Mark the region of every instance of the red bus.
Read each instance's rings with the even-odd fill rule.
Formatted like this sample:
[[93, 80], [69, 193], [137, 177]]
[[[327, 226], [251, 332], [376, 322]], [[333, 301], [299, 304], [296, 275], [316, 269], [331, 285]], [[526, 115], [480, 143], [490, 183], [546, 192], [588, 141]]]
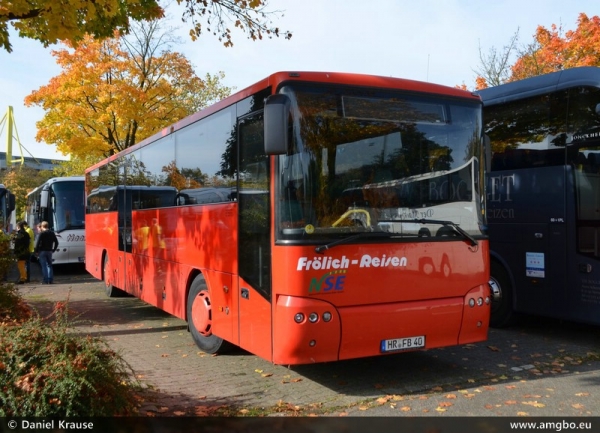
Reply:
[[215, 354], [235, 345], [276, 364], [300, 364], [340, 360], [484, 341], [487, 337], [490, 309], [488, 240], [485, 232], [482, 149], [481, 104], [480, 97], [454, 88], [402, 79], [341, 73], [279, 72], [177, 123], [86, 170], [86, 269], [105, 283], [108, 296], [127, 292], [187, 322], [192, 337], [201, 350]]

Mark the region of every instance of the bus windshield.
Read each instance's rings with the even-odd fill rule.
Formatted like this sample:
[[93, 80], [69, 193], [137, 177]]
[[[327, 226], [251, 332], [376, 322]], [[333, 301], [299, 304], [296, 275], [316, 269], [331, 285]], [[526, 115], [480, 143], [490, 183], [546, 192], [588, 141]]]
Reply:
[[51, 214], [54, 214], [53, 223], [54, 223], [53, 230], [58, 233], [68, 229], [85, 229], [84, 198], [84, 181], [65, 181], [52, 184], [49, 205]]
[[384, 91], [308, 86], [284, 86], [281, 91], [292, 100], [292, 150], [278, 160], [277, 210], [278, 236], [280, 240], [306, 240], [325, 241], [358, 232], [385, 232], [413, 239], [418, 236], [436, 236], [438, 232], [446, 232], [448, 222], [458, 226], [470, 235], [482, 235], [481, 193], [479, 189], [481, 140], [479, 104], [473, 102], [425, 95]]

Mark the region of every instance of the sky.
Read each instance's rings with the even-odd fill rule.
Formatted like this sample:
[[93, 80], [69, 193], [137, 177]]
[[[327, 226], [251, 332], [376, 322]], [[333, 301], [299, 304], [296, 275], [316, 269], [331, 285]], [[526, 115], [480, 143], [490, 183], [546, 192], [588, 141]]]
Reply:
[[[583, 12], [590, 17], [599, 14], [599, 3], [595, 0], [497, 0], [493, 2], [481, 0], [302, 0], [269, 0], [269, 9], [284, 14], [271, 19], [280, 29], [293, 31], [291, 41], [281, 37], [259, 41], [248, 40], [243, 32], [232, 30], [234, 47], [226, 48], [211, 34], [204, 34], [194, 42], [188, 36], [189, 28], [181, 20], [181, 11], [173, 8], [168, 10], [168, 24], [179, 27], [182, 43], [173, 48], [188, 57], [200, 77], [221, 71], [226, 75], [221, 84], [240, 90], [277, 71], [320, 71], [362, 73], [411, 79], [452, 86], [464, 84], [474, 89], [477, 69], [481, 67], [480, 52], [487, 55], [492, 47], [501, 52], [518, 30], [520, 46], [531, 43], [538, 25], [550, 29], [553, 24], [560, 25], [565, 31], [576, 29], [578, 15]], [[41, 158], [68, 159], [50, 144], [36, 142], [36, 122], [43, 118], [44, 110], [38, 107], [24, 107], [24, 98], [61, 72], [50, 52], [58, 46], [45, 48], [37, 41], [19, 38], [14, 32], [10, 34], [14, 52], [8, 53], [0, 49], [0, 121], [12, 105], [23, 155]], [[0, 123], [0, 151], [6, 151], [6, 127]], [[19, 156], [18, 146], [13, 146], [13, 155]]]

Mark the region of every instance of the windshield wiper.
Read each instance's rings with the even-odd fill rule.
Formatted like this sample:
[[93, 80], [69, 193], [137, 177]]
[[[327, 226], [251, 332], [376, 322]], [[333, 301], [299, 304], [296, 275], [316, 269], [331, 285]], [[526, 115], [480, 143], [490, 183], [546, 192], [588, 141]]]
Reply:
[[335, 246], [351, 242], [362, 237], [376, 236], [380, 237], [384, 237], [388, 238], [395, 237], [394, 234], [386, 232], [372, 232], [361, 232], [357, 234], [336, 240], [324, 245], [319, 246], [315, 248], [315, 251], [320, 254], [323, 254], [323, 252]]
[[452, 221], [437, 220], [429, 219], [412, 219], [406, 220], [402, 220], [394, 220], [389, 222], [408, 222], [424, 224], [436, 224], [452, 228], [455, 232], [461, 235], [470, 242], [471, 246], [478, 246], [478, 241], [463, 229], [459, 225]]

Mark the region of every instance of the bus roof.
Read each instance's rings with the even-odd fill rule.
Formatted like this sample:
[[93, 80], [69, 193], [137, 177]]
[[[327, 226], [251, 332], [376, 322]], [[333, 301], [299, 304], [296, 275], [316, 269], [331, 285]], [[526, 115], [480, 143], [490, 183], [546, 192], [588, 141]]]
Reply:
[[476, 92], [480, 95], [485, 106], [489, 106], [544, 94], [554, 91], [570, 88], [576, 86], [587, 86], [600, 87], [600, 67], [581, 67], [573, 68], [516, 81], [480, 90]]
[[248, 87], [233, 94], [226, 98], [163, 129], [157, 133], [134, 145], [93, 165], [87, 169], [86, 173], [115, 159], [119, 156], [132, 152], [147, 144], [172, 133], [211, 114], [221, 110], [258, 92], [268, 88], [277, 89], [284, 84], [291, 82], [334, 83], [338, 85], [369, 87], [384, 89], [394, 89], [412, 92], [428, 93], [445, 96], [470, 99], [474, 101], [480, 101], [480, 97], [475, 93], [452, 87], [431, 83], [400, 78], [361, 74], [336, 72], [285, 71], [274, 73], [262, 80]]
[[73, 181], [83, 181], [85, 180], [85, 176], [68, 176], [66, 177], [57, 177], [51, 178], [47, 180], [33, 189], [33, 190], [26, 194], [28, 196], [32, 194], [38, 190], [48, 185], [49, 185], [60, 182]]

